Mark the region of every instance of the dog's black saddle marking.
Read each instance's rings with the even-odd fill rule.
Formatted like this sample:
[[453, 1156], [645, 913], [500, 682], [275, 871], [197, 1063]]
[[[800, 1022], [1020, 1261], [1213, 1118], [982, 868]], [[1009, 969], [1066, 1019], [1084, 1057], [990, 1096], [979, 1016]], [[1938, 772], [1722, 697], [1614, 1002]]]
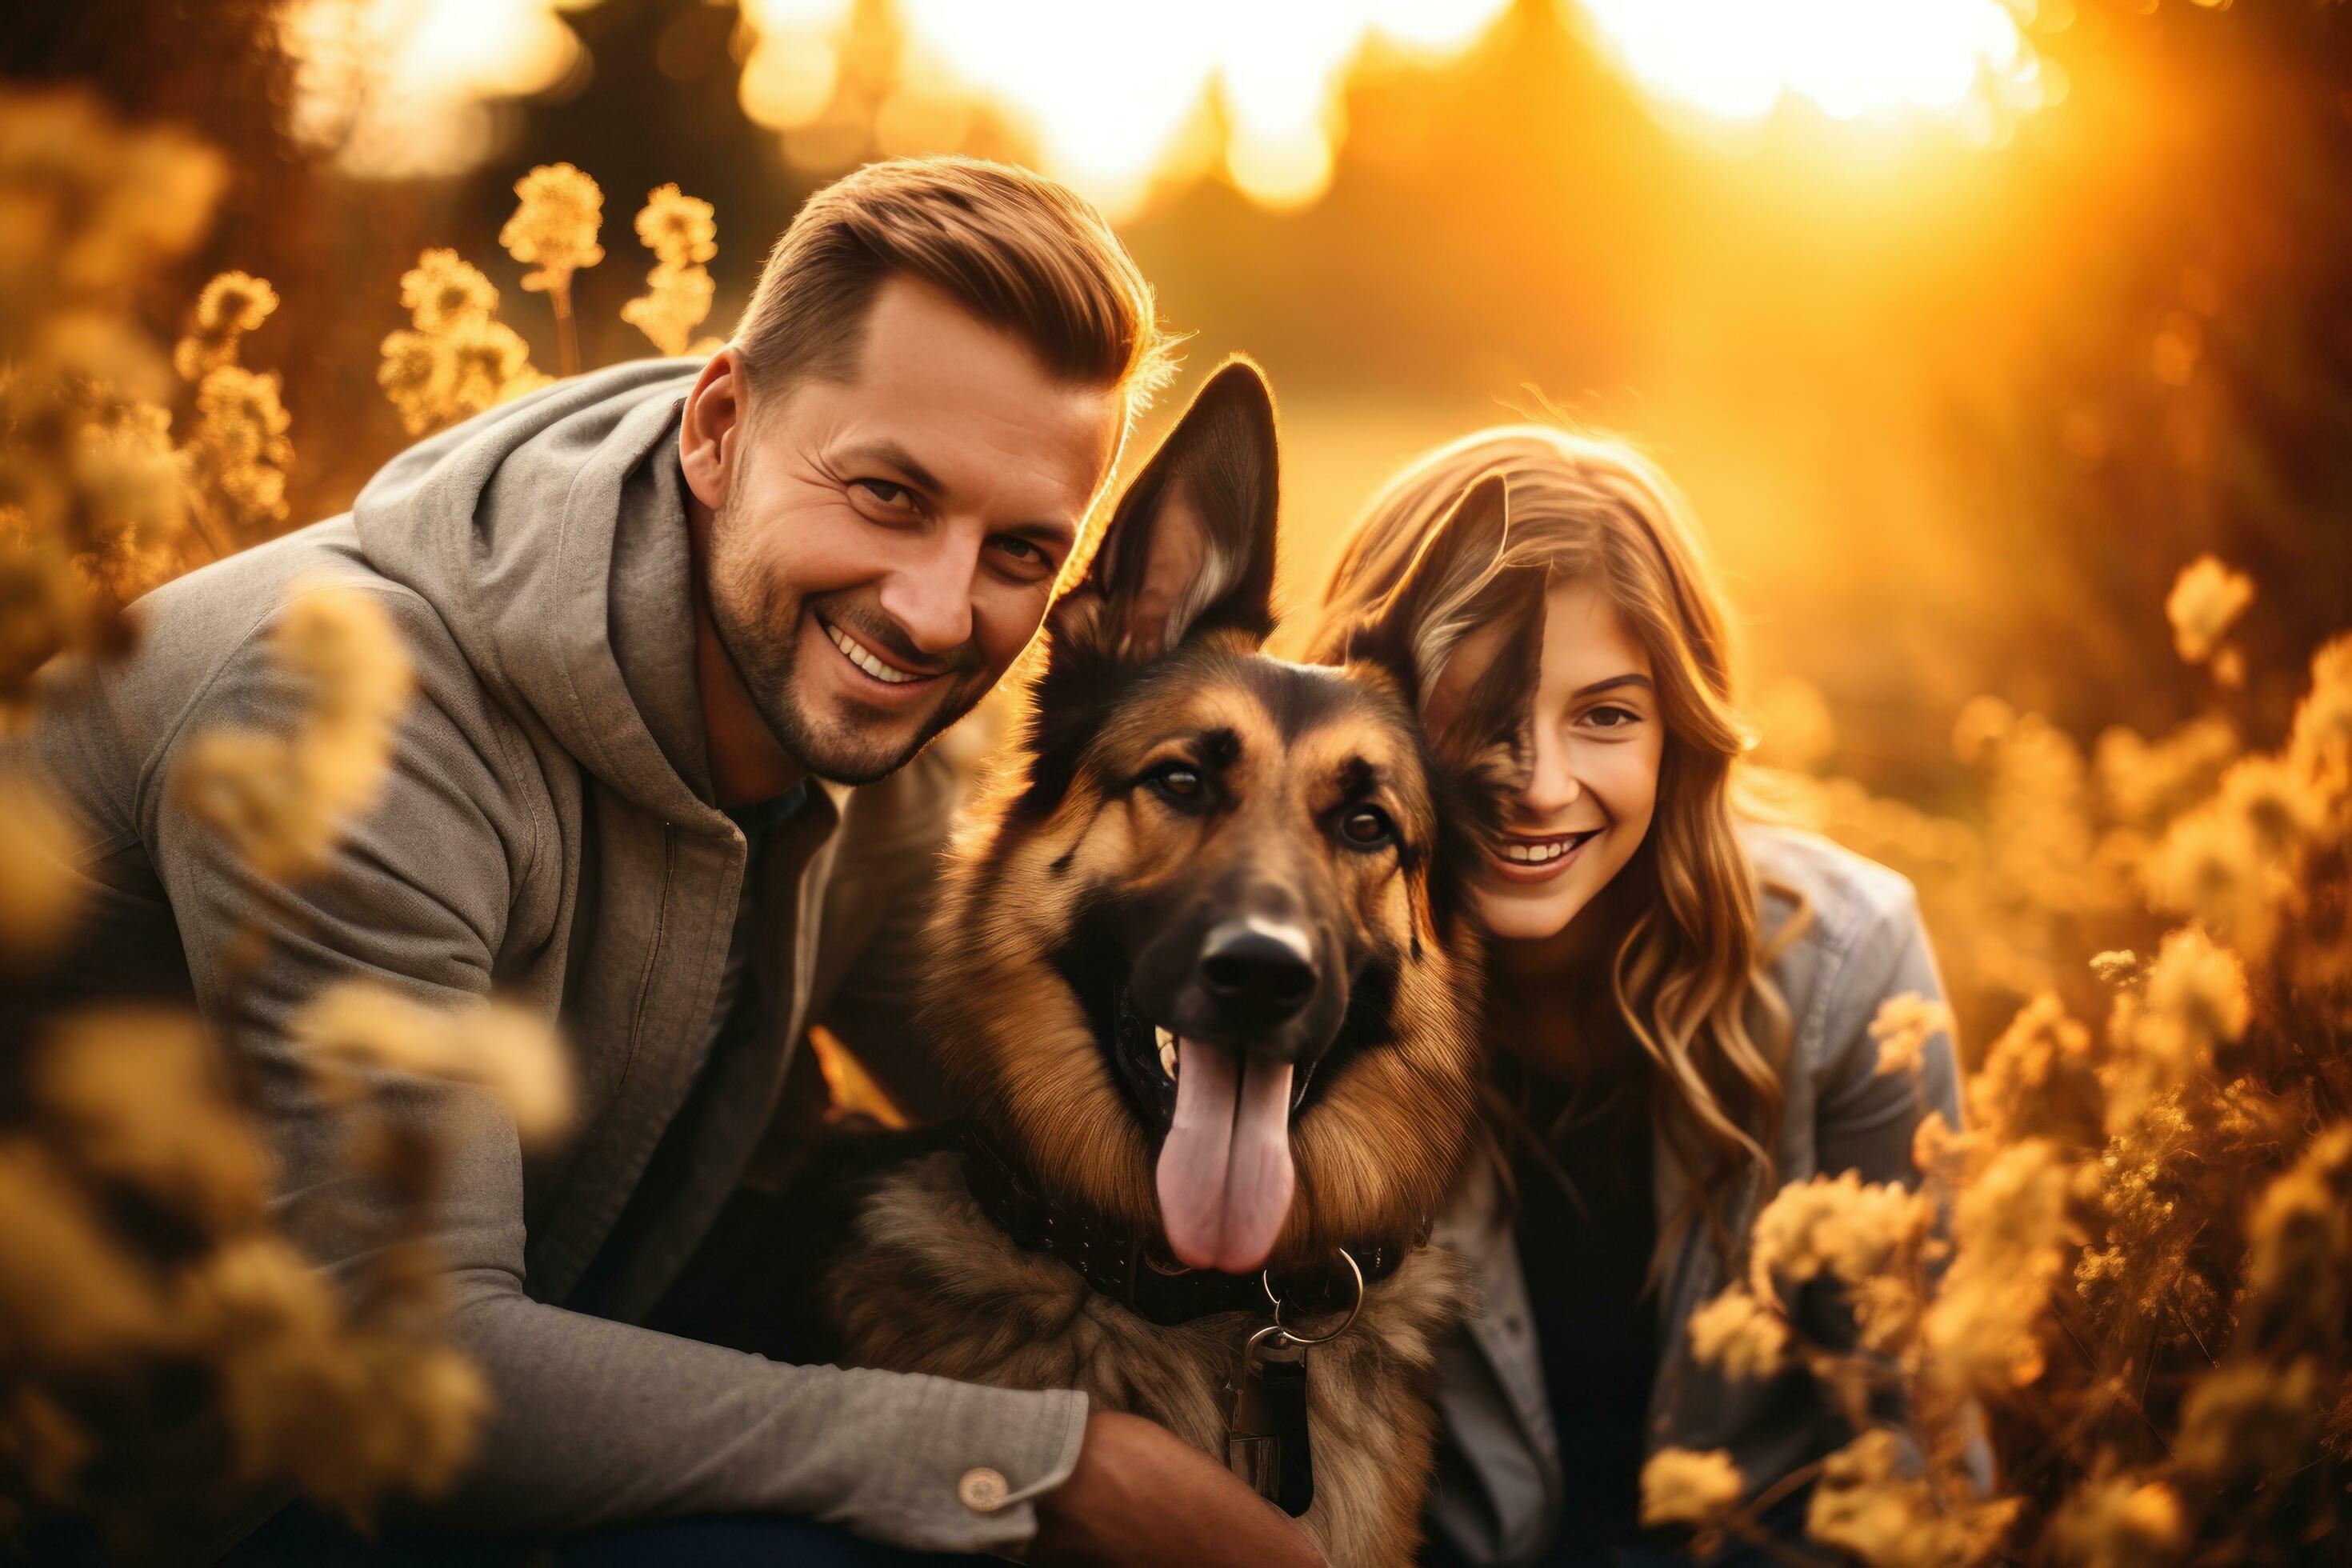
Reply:
[[[1238, 1275], [1186, 1268], [1160, 1254], [1152, 1240], [1093, 1215], [1065, 1210], [1038, 1194], [1024, 1173], [982, 1131], [967, 1125], [961, 1138], [968, 1185], [982, 1210], [1023, 1249], [1049, 1256], [1076, 1271], [1094, 1289], [1164, 1328], [1220, 1313], [1245, 1311], [1265, 1318], [1273, 1309], [1259, 1274]], [[1283, 1300], [1286, 1321], [1297, 1324], [1318, 1312], [1347, 1310], [1356, 1289], [1343, 1268], [1320, 1266], [1275, 1276], [1272, 1284]], [[1374, 1242], [1348, 1246], [1368, 1285], [1393, 1273], [1426, 1234], [1407, 1243]]]

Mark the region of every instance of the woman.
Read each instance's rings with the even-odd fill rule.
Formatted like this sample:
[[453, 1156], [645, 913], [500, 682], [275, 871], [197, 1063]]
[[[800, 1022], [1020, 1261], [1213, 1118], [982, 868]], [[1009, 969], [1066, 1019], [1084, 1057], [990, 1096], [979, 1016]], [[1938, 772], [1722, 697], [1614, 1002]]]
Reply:
[[[1434, 525], [1475, 479], [1499, 470], [1509, 482], [1508, 541], [1429, 614], [1437, 708], [1482, 671], [1481, 597], [1518, 567], [1548, 572], [1539, 668], [1516, 749], [1519, 787], [1477, 898], [1493, 941], [1485, 1007], [1495, 1054], [1492, 1158], [1475, 1163], [1439, 1235], [1482, 1273], [1487, 1308], [1449, 1351], [1440, 1397], [1447, 1429], [1430, 1510], [1433, 1557], [1480, 1563], [1681, 1562], [1637, 1528], [1638, 1470], [1657, 1447], [1729, 1448], [1752, 1499], [1846, 1439], [1801, 1373], [1734, 1384], [1693, 1362], [1687, 1321], [1735, 1272], [1748, 1229], [1775, 1185], [1857, 1168], [1866, 1181], [1912, 1180], [1912, 1131], [1930, 1109], [1958, 1120], [1950, 1039], [1931, 1041], [1923, 1075], [1881, 1074], [1868, 1025], [1890, 996], [1942, 994], [1910, 888], [1898, 875], [1812, 836], [1764, 826], [1735, 804], [1743, 750], [1725, 601], [1682, 503], [1663, 474], [1622, 445], [1530, 425], [1486, 430], [1423, 456], [1386, 486], [1354, 528], [1322, 600], [1326, 640], [1386, 596]], [[1795, 1494], [1767, 1514], [1776, 1531], [1801, 1534], [1803, 1500]]]

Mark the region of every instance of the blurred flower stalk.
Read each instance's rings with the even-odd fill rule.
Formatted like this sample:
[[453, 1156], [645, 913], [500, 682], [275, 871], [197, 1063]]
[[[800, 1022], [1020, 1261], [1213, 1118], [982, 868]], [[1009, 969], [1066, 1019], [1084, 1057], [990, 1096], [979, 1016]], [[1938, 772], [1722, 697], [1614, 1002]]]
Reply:
[[[1757, 1516], [1793, 1485], [1811, 1481], [1808, 1535], [1878, 1568], [1951, 1568], [2008, 1561], [2151, 1568], [2198, 1562], [2286, 1562], [2342, 1539], [2352, 1463], [2352, 634], [2321, 647], [2283, 746], [2250, 752], [2223, 718], [2202, 716], [2158, 740], [2110, 730], [2087, 759], [2054, 727], [1983, 698], [1960, 715], [1955, 746], [1987, 781], [1981, 825], [1934, 819], [1838, 780], [1780, 781], [1819, 826], [1915, 876], [1965, 1011], [1983, 1016], [2005, 992], [2027, 996], [1964, 1079], [1965, 1130], [1930, 1115], [1916, 1140], [1916, 1189], [1829, 1176], [1785, 1188], [1759, 1217], [1744, 1280], [1694, 1316], [1694, 1353], [1730, 1380], [1810, 1376], [1829, 1393], [1858, 1436], [1771, 1493], [1753, 1494], [1720, 1451], [1661, 1453], [1644, 1476], [1645, 1517], [1694, 1528], [1699, 1546], [1758, 1535]], [[2244, 676], [2229, 633], [2254, 599], [2252, 582], [2209, 556], [2184, 568], [2166, 606], [2179, 653], [2230, 689]], [[1924, 1040], [1951, 1025], [1950, 1010], [1906, 995], [1888, 1001], [1874, 1026], [1881, 1072], [1918, 1074]], [[2061, 997], [2080, 978], [2105, 995], [2104, 1019], [2078, 1019]], [[2068, 948], [2093, 931], [2138, 931], [2152, 957], [2126, 947]]]
[[[364, 1524], [389, 1500], [446, 1490], [474, 1450], [489, 1402], [482, 1376], [447, 1341], [439, 1267], [426, 1238], [440, 1152], [380, 1111], [380, 1091], [404, 1075], [477, 1082], [502, 1098], [530, 1147], [561, 1135], [570, 1110], [566, 1060], [543, 1022], [496, 1005], [442, 1014], [394, 996], [331, 993], [303, 1015], [299, 1062], [335, 1120], [341, 1180], [383, 1194], [392, 1220], [341, 1278], [315, 1269], [274, 1219], [272, 1160], [247, 1115], [235, 1068], [192, 1012], [128, 1004], [7, 1018], [11, 1049], [0, 1068], [0, 1555], [97, 1549], [125, 1561], [183, 1552], [251, 1500], [299, 1494]], [[292, 449], [277, 377], [240, 360], [279, 301], [269, 282], [233, 270], [203, 289], [168, 354], [141, 323], [135, 305], [205, 238], [225, 172], [210, 150], [173, 132], [124, 126], [83, 95], [0, 93], [0, 714], [9, 731], [39, 722], [45, 702], [87, 700], [88, 687], [44, 669], [126, 656], [138, 636], [125, 602], [173, 574], [282, 531]], [[363, 594], [310, 586], [281, 613], [271, 646], [308, 698], [291, 734], [205, 732], [173, 787], [258, 879], [284, 883], [316, 875], [377, 792], [409, 697], [410, 668], [385, 613]], [[0, 749], [0, 983], [22, 982], [71, 947], [82, 889], [74, 825], [37, 777]], [[412, 302], [478, 334], [488, 313], [446, 268]], [[543, 274], [577, 258], [538, 239]]]

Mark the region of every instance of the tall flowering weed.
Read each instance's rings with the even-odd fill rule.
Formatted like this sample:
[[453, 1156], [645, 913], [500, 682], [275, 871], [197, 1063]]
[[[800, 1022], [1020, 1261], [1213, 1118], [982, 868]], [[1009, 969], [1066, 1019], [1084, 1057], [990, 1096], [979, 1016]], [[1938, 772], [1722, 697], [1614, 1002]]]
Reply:
[[[316, 1003], [293, 1044], [339, 1138], [334, 1178], [390, 1196], [384, 1231], [348, 1280], [320, 1273], [272, 1220], [273, 1163], [229, 1059], [193, 1013], [157, 1005], [20, 1006], [11, 988], [0, 994], [10, 1048], [0, 1059], [0, 1558], [183, 1558], [230, 1510], [287, 1488], [364, 1523], [390, 1499], [444, 1491], [477, 1448], [489, 1400], [481, 1373], [450, 1343], [438, 1272], [423, 1240], [441, 1151], [397, 1130], [385, 1097], [403, 1078], [470, 1081], [501, 1098], [532, 1147], [560, 1134], [571, 1110], [564, 1057], [543, 1021], [493, 1004], [448, 1014], [391, 998], [337, 994]], [[242, 359], [280, 302], [268, 279], [227, 271], [203, 287], [168, 353], [142, 323], [137, 306], [205, 238], [225, 172], [213, 152], [175, 133], [124, 125], [83, 95], [0, 92], [0, 988], [16, 986], [73, 953], [87, 893], [80, 828], [10, 737], [89, 690], [76, 670], [130, 652], [139, 626], [123, 605], [156, 583], [282, 530], [293, 450], [278, 378]], [[294, 697], [284, 729], [199, 732], [170, 787], [261, 883], [316, 876], [379, 791], [409, 698], [410, 666], [380, 604], [347, 587], [311, 584], [278, 611], [268, 649]], [[436, 372], [452, 405], [511, 392], [520, 374], [488, 316], [496, 294], [446, 265], [421, 279], [412, 307], [437, 328]], [[265, 955], [257, 931], [232, 945], [248, 967]]]
[[[1966, 1013], [2022, 996], [1964, 1077], [1964, 1127], [1928, 1115], [1916, 1138], [1916, 1195], [1832, 1173], [1783, 1190], [1758, 1218], [1744, 1279], [1692, 1320], [1694, 1354], [1735, 1379], [1802, 1364], [1859, 1435], [1788, 1484], [1811, 1484], [1811, 1542], [1871, 1565], [2281, 1563], [2352, 1559], [2352, 947], [2347, 944], [2346, 885], [2352, 864], [2352, 636], [2336, 636], [2312, 656], [2309, 682], [2280, 745], [2250, 751], [2231, 721], [2209, 713], [2157, 740], [2113, 730], [2087, 759], [2062, 731], [1987, 698], [1960, 714], [1954, 746], [1987, 781], [1981, 818], [1942, 827], [1833, 780], [1811, 785], [1815, 821], [1914, 874]], [[2252, 581], [2209, 556], [2185, 569], [2167, 607], [2182, 658], [2216, 666], [2255, 593]], [[1872, 1027], [1883, 1072], [1917, 1074], [1921, 1041], [1948, 1016], [1906, 996], [1890, 1000]], [[1862, 1332], [1853, 1342], [1810, 1339], [1792, 1290], [1825, 1279], [1845, 1299]], [[1654, 1519], [1699, 1523], [1703, 1539], [1757, 1535], [1763, 1498]], [[2217, 693], [2235, 689], [2242, 671], [2213, 670]], [[1677, 1453], [1662, 1476], [1685, 1474], [1695, 1460]]]

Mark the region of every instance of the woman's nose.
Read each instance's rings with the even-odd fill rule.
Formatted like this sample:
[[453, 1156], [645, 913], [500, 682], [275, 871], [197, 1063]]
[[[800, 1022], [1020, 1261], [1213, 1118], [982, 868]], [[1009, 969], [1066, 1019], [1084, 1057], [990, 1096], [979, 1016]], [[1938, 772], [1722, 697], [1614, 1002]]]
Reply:
[[1573, 805], [1584, 792], [1564, 751], [1539, 736], [1536, 742], [1531, 771], [1520, 794], [1521, 805], [1528, 814], [1534, 816], [1548, 816]]

